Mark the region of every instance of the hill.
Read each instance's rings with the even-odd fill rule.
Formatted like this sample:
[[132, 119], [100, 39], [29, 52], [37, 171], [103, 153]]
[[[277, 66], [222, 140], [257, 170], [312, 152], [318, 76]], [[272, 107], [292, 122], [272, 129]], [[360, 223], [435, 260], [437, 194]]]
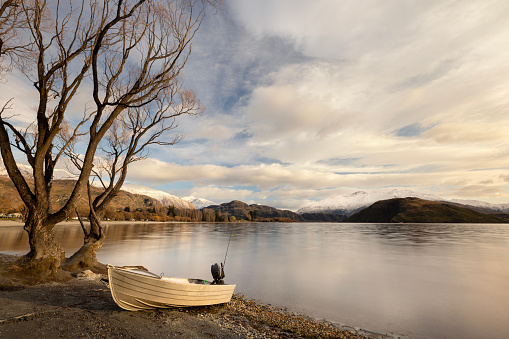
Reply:
[[413, 197], [431, 201], [438, 201], [456, 205], [476, 210], [483, 213], [509, 213], [509, 204], [494, 204], [473, 200], [462, 200], [458, 199], [448, 200], [432, 194], [421, 193], [406, 189], [380, 189], [382, 190], [364, 191], [359, 191], [349, 194], [339, 196], [335, 196], [330, 198], [315, 202], [298, 210], [297, 214], [312, 213], [331, 213], [350, 216], [378, 201], [396, 198], [402, 198]]
[[343, 214], [331, 213], [303, 213], [299, 215], [306, 221], [313, 222], [340, 222], [346, 219], [348, 217], [347, 216]]
[[304, 219], [299, 215], [293, 212], [286, 210], [280, 210], [273, 207], [255, 204], [249, 205], [240, 201], [235, 200], [228, 203], [224, 203], [219, 205], [212, 205], [202, 209], [203, 211], [211, 210], [218, 213], [220, 215], [225, 218], [232, 216], [239, 220], [273, 221], [304, 221]]
[[329, 213], [350, 216], [378, 201], [396, 198], [416, 197], [427, 200], [435, 201], [442, 200], [441, 198], [430, 194], [424, 194], [406, 189], [393, 189], [389, 190], [375, 190], [367, 192], [365, 191], [356, 191], [356, 192], [339, 196], [336, 196], [319, 201], [313, 203], [298, 210], [297, 213], [301, 214], [308, 213]]
[[408, 198], [397, 198], [379, 201], [347, 218], [345, 222], [396, 223], [500, 223], [507, 222], [502, 219], [495, 216], [482, 213], [474, 210], [436, 201], [430, 201], [412, 197]]
[[[120, 191], [117, 197], [115, 197], [109, 207], [114, 210], [123, 210], [127, 207], [133, 211], [137, 209], [159, 209], [164, 207], [158, 200], [145, 195], [135, 194], [123, 191]], [[18, 211], [22, 208], [23, 204], [21, 199], [18, 193], [9, 177], [0, 176], [0, 212], [4, 213]], [[54, 210], [62, 207], [69, 197], [74, 184], [74, 180], [54, 180], [51, 196], [51, 202]], [[83, 191], [78, 207], [81, 214], [88, 210], [87, 194]], [[98, 188], [92, 186], [91, 190], [94, 197], [102, 191]], [[29, 184], [32, 185], [31, 181], [27, 179]]]

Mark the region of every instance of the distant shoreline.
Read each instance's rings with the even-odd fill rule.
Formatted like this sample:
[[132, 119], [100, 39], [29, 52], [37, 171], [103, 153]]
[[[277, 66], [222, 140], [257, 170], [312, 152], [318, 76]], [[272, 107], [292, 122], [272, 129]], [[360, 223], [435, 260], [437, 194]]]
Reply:
[[[119, 221], [113, 220], [111, 221], [105, 221], [101, 224], [104, 226], [106, 225], [121, 224], [155, 224], [168, 223], [170, 222], [152, 221]], [[5, 227], [22, 226], [25, 224], [21, 220], [7, 219], [0, 219], [0, 227]], [[70, 220], [68, 221], [64, 221], [57, 224], [57, 226], [63, 226], [67, 225], [72, 226], [76, 225], [79, 226], [80, 224], [78, 220]], [[88, 224], [88, 221], [84, 221], [85, 224]]]
[[[215, 222], [193, 221], [133, 221], [110, 220], [108, 221], [103, 221], [101, 226], [133, 224], [165, 224], [176, 223], [180, 224], [183, 223], [190, 224], [211, 223]], [[384, 222], [330, 222], [329, 223], [340, 224], [349, 224], [353, 225], [358, 224], [383, 224], [387, 225], [396, 224], [400, 225], [417, 224], [436, 224], [432, 222], [430, 223], [422, 222], [424, 223], [416, 222], [394, 222], [390, 223]], [[0, 219], [0, 227], [24, 227], [24, 222], [12, 219]], [[438, 222], [438, 224], [491, 224], [495, 225], [500, 224], [509, 224], [509, 219], [507, 222], [496, 223], [464, 222]], [[69, 221], [64, 221], [57, 224], [56, 226], [81, 226], [78, 220], [71, 220]], [[328, 223], [328, 222], [319, 222], [305, 221], [303, 222], [294, 222], [295, 224], [304, 223]], [[249, 221], [249, 223], [256, 223], [265, 224], [268, 222], [254, 221]], [[217, 224], [226, 224], [231, 222], [219, 222]], [[83, 222], [88, 226], [88, 220]], [[241, 224], [241, 222], [232, 222], [236, 224]]]

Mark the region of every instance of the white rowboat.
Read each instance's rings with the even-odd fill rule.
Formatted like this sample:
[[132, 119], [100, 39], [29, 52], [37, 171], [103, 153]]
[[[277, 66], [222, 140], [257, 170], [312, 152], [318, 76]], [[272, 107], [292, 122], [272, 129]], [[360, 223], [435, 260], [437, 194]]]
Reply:
[[156, 274], [143, 270], [135, 268], [122, 268], [108, 265], [108, 273], [110, 289], [113, 298], [117, 305], [124, 309], [132, 311], [147, 309], [178, 307], [200, 306], [226, 303], [230, 301], [236, 285], [213, 285], [206, 280], [162, 277]]

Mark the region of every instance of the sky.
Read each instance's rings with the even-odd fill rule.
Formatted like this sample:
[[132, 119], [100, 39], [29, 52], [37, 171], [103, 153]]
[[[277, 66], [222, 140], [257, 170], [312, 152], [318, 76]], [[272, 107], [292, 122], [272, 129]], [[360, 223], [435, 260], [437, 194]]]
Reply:
[[[326, 0], [227, 0], [221, 12], [207, 14], [193, 42], [192, 53], [184, 72], [185, 86], [195, 90], [206, 109], [202, 116], [180, 119], [179, 128], [186, 136], [177, 146], [153, 148], [148, 159], [132, 164], [127, 182], [156, 188], [181, 197], [192, 195], [220, 203], [235, 200], [295, 210], [316, 201], [361, 190], [404, 188], [448, 198], [472, 199], [498, 203], [509, 203], [509, 6], [509, 1], [470, 1], [370, 0], [348, 1]], [[9, 91], [23, 92], [22, 83], [11, 82], [0, 95], [5, 98]], [[28, 105], [18, 101], [18, 110]]]

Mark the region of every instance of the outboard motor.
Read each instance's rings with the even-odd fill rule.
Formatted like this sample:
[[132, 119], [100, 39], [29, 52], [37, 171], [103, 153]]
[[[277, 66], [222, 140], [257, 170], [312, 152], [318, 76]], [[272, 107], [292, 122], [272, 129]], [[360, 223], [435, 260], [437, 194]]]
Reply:
[[221, 267], [216, 263], [211, 266], [211, 271], [214, 281], [211, 283], [214, 285], [224, 285], [224, 283], [223, 279], [225, 276], [224, 272], [224, 268], [223, 263], [219, 264], [221, 265]]

